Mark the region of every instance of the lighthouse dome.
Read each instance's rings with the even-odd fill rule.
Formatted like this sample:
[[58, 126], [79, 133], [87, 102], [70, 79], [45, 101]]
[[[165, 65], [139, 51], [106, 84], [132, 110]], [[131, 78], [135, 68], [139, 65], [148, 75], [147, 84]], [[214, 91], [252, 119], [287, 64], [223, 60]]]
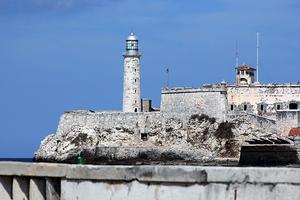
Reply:
[[128, 37], [127, 40], [138, 40], [136, 36], [133, 32], [131, 32]]

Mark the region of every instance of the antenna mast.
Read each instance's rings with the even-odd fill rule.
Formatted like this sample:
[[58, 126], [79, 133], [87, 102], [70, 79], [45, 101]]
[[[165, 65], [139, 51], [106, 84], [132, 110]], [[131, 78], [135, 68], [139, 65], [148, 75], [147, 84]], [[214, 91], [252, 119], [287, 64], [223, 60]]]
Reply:
[[239, 64], [239, 52], [238, 41], [236, 41], [235, 54], [236, 64], [236, 68], [238, 68]]
[[167, 78], [166, 83], [166, 87], [169, 88], [170, 81], [169, 78], [170, 80], [169, 67], [167, 67], [166, 72], [167, 77], [165, 78]]
[[259, 82], [259, 32], [257, 32], [257, 36], [256, 41], [257, 39], [256, 44], [256, 64], [257, 74], [256, 72], [257, 78], [256, 77], [257, 80], [255, 81]]

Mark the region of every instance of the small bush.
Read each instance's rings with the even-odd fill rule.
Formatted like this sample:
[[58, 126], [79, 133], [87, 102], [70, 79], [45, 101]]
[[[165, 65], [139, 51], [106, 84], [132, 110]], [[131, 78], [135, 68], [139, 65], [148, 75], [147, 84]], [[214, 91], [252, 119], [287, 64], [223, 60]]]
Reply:
[[196, 114], [192, 114], [194, 115], [191, 115], [190, 119], [193, 120], [198, 120], [200, 122], [205, 121], [209, 121], [211, 123], [215, 123], [216, 121], [216, 119], [212, 117], [212, 118], [205, 114], [200, 114], [202, 115]]
[[230, 139], [234, 137], [234, 135], [232, 131], [232, 128], [234, 128], [234, 124], [230, 122], [226, 122], [228, 121], [224, 122], [223, 122], [219, 124], [218, 128], [214, 134], [216, 138], [225, 139]]

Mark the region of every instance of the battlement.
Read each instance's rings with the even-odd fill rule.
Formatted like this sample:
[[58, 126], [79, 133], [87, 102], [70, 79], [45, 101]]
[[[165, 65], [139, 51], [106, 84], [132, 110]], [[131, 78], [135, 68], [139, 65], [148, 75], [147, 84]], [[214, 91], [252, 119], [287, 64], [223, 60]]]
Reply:
[[163, 94], [180, 93], [193, 93], [210, 92], [221, 92], [225, 90], [216, 85], [215, 87], [201, 87], [197, 88], [187, 87], [183, 87], [167, 88], [163, 88], [161, 92]]

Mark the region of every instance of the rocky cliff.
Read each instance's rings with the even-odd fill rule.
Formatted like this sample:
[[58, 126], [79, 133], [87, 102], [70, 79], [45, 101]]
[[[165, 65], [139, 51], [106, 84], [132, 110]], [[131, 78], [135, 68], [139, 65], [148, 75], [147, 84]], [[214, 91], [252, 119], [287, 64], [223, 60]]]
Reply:
[[[239, 117], [233, 118], [229, 121], [219, 121], [206, 115], [200, 115], [196, 114], [192, 115], [187, 118], [178, 118], [171, 116], [157, 114], [153, 117], [140, 114], [138, 118], [132, 119], [129, 124], [120, 121], [120, 114], [112, 114], [111, 121], [115, 118], [115, 122], [111, 122], [104, 123], [104, 118], [99, 117], [100, 113], [80, 112], [74, 113], [67, 113], [61, 118], [60, 125], [57, 133], [47, 136], [41, 143], [40, 147], [35, 154], [35, 160], [40, 161], [67, 162], [78, 162], [78, 158], [82, 159], [87, 163], [111, 163], [126, 162], [130, 163], [143, 162], [164, 162], [168, 163], [172, 161], [206, 163], [211, 162], [218, 158], [238, 158], [241, 145], [243, 141], [255, 138], [268, 138], [277, 137], [275, 129], [263, 127], [261, 127], [248, 118]], [[140, 117], [144, 119], [142, 124]], [[131, 122], [136, 119], [136, 123]]]

